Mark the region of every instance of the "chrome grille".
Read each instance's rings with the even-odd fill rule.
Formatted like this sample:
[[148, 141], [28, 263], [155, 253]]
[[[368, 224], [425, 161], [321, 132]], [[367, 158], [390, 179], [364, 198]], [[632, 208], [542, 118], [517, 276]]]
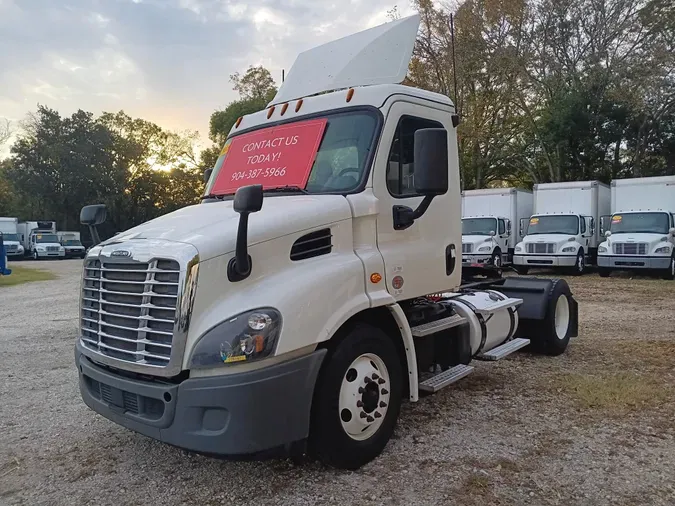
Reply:
[[471, 253], [473, 249], [473, 244], [471, 243], [462, 243], [462, 253]]
[[46, 251], [51, 252], [57, 252], [59, 251], [59, 247], [57, 246], [47, 246], [46, 249]]
[[645, 255], [647, 251], [647, 243], [614, 243], [613, 245], [614, 253], [621, 255]]
[[7, 252], [17, 251], [18, 249], [18, 245], [5, 245], [5, 248]]
[[555, 251], [555, 243], [527, 243], [527, 253], [536, 254], [553, 254]]
[[82, 290], [81, 321], [82, 342], [84, 346], [101, 354], [119, 360], [163, 367], [169, 363], [175, 326], [180, 276], [180, 265], [176, 260], [158, 259], [147, 262], [117, 262], [113, 259], [92, 259], [85, 262]]

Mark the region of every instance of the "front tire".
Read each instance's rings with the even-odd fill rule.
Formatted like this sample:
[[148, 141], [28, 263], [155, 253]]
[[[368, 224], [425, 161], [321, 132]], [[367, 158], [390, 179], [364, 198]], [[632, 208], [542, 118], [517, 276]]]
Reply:
[[497, 248], [493, 253], [491, 257], [491, 263], [495, 268], [500, 269], [502, 266], [502, 260], [501, 251]]
[[39, 256], [37, 251], [34, 251], [33, 254], [33, 260], [39, 260]]
[[675, 252], [671, 258], [670, 266], [666, 271], [663, 276], [664, 281], [665, 280], [675, 280]]
[[610, 269], [604, 268], [598, 268], [598, 273], [601, 278], [606, 278], [610, 277], [611, 271]]
[[556, 356], [564, 353], [569, 343], [572, 331], [572, 312], [570, 299], [571, 292], [566, 281], [562, 279], [555, 279], [549, 291], [545, 319], [536, 322], [533, 326], [531, 336], [533, 348], [536, 352], [551, 356]]
[[314, 396], [309, 442], [310, 454], [329, 466], [344, 469], [355, 470], [377, 457], [382, 452], [392, 435], [399, 415], [403, 386], [403, 377], [401, 361], [394, 343], [381, 329], [366, 324], [358, 323], [351, 327], [327, 357], [319, 377]]
[[584, 274], [586, 266], [585, 261], [585, 257], [583, 249], [580, 249], [577, 255], [576, 261], [574, 267], [574, 276], [580, 276]]
[[529, 269], [527, 266], [523, 266], [517, 265], [518, 266], [514, 266], [514, 268], [518, 274], [523, 275], [527, 275], [529, 271]]

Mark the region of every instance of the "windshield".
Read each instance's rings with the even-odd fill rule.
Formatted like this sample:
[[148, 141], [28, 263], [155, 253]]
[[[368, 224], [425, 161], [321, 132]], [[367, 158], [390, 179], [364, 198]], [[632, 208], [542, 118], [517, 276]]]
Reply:
[[378, 123], [377, 113], [373, 111], [355, 110], [307, 120], [301, 120], [254, 130], [228, 139], [217, 161], [204, 194], [215, 196], [233, 194], [239, 187], [254, 184], [262, 184], [265, 189], [285, 189], [310, 193], [345, 193], [356, 190], [368, 169], [367, 164], [370, 157]]
[[497, 220], [493, 218], [466, 218], [462, 220], [462, 235], [488, 235], [492, 232], [497, 233]]
[[19, 240], [18, 234], [3, 234], [3, 241], [6, 242], [14, 241], [18, 242]]
[[62, 243], [62, 245], [67, 246], [82, 246], [81, 242], [78, 240], [63, 240]]
[[646, 212], [644, 213], [613, 214], [611, 222], [610, 229], [612, 233], [646, 233], [667, 234], [669, 230], [669, 217], [667, 213], [657, 212]]
[[54, 234], [36, 234], [35, 239], [36, 237], [36, 243], [59, 243], [58, 237]]
[[572, 215], [541, 215], [539, 216], [534, 216], [530, 219], [528, 228], [527, 235], [546, 234], [556, 234], [577, 235], [579, 232], [579, 217]]

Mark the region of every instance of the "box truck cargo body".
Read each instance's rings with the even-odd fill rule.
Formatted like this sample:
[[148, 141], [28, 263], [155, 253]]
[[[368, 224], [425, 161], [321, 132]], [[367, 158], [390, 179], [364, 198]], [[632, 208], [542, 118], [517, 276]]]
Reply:
[[614, 180], [611, 186], [611, 201], [612, 215], [602, 218], [602, 232], [607, 236], [605, 242], [599, 245], [598, 258], [599, 274], [604, 277], [609, 276], [612, 270], [650, 270], [659, 272], [667, 279], [675, 279], [675, 176], [663, 176]]
[[519, 240], [517, 226], [521, 219], [530, 217], [533, 211], [533, 195], [531, 191], [514, 188], [488, 189], [467, 190], [462, 193], [462, 259], [463, 265], [475, 265], [479, 266], [489, 264], [498, 267], [504, 264], [512, 263], [516, 244]]
[[24, 249], [18, 231], [18, 218], [12, 217], [0, 217], [0, 231], [3, 235], [4, 247], [6, 255], [8, 259], [24, 257]]
[[538, 184], [534, 188], [534, 212], [529, 220], [521, 220], [520, 231], [524, 240], [515, 247], [514, 262], [520, 272], [525, 273], [530, 268], [536, 267], [547, 268], [573, 268], [576, 274], [582, 274], [587, 264], [595, 264], [600, 236], [598, 224], [601, 216], [609, 212], [611, 199], [609, 186], [597, 181], [581, 181]]

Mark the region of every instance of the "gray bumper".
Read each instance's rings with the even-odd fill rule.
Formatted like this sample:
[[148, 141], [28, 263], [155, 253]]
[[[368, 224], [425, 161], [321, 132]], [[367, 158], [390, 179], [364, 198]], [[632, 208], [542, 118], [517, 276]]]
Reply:
[[662, 257], [632, 256], [620, 256], [598, 255], [597, 260], [597, 265], [604, 268], [625, 269], [667, 269], [670, 267], [671, 257], [666, 256]]
[[532, 267], [573, 267], [576, 263], [576, 255], [562, 255], [558, 256], [554, 255], [543, 255], [521, 254], [519, 255], [514, 255], [514, 259], [513, 263], [516, 265]]
[[123, 376], [98, 366], [76, 350], [76, 362], [79, 373], [80, 391], [85, 404], [98, 413], [118, 424], [160, 441], [192, 451], [213, 455], [234, 457], [261, 454], [288, 454], [295, 444], [303, 441], [308, 437], [311, 405], [316, 379], [326, 351], [318, 350], [309, 355], [259, 370], [215, 377], [187, 379], [176, 384], [154, 382]]

